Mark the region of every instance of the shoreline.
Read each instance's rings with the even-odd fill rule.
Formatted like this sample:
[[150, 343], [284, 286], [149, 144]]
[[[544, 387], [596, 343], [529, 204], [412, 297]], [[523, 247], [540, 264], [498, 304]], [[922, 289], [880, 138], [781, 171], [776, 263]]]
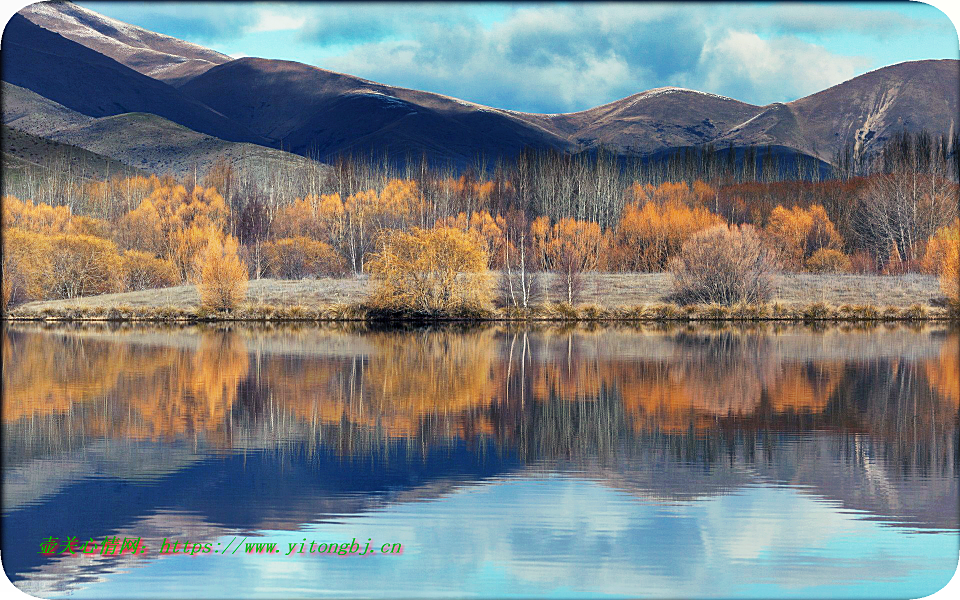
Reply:
[[4, 322], [62, 322], [235, 323], [325, 323], [348, 322], [415, 324], [446, 323], [585, 322], [609, 323], [626, 322], [779, 322], [794, 323], [817, 322], [960, 322], [960, 310], [947, 306], [934, 306], [915, 303], [907, 307], [858, 304], [835, 305], [825, 302], [802, 304], [774, 303], [732, 306], [712, 305], [647, 304], [628, 307], [605, 307], [594, 305], [545, 304], [527, 308], [468, 309], [435, 313], [400, 310], [385, 310], [360, 304], [340, 304], [311, 307], [302, 306], [247, 305], [229, 312], [218, 312], [198, 307], [124, 306], [107, 308], [101, 307], [68, 306], [35, 310], [14, 309], [1, 317]]

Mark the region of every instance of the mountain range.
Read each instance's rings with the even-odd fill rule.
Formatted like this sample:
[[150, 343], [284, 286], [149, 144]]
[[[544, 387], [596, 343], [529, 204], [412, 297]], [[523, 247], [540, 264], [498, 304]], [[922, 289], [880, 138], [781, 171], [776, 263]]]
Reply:
[[[176, 171], [204, 164], [217, 152], [239, 144], [275, 152], [274, 157], [296, 154], [326, 161], [343, 154], [385, 154], [397, 159], [427, 157], [433, 161], [465, 165], [477, 157], [512, 157], [525, 148], [571, 152], [593, 151], [600, 147], [626, 155], [663, 155], [672, 149], [713, 145], [719, 147], [769, 146], [830, 162], [846, 144], [864, 156], [874, 155], [889, 137], [903, 130], [954, 134], [960, 109], [960, 60], [926, 60], [901, 63], [876, 70], [793, 102], [757, 106], [723, 96], [670, 86], [647, 90], [595, 108], [567, 114], [532, 114], [490, 107], [434, 93], [392, 86], [295, 62], [247, 57], [234, 60], [218, 52], [121, 22], [67, 2], [43, 2], [26, 7], [7, 24], [2, 41], [3, 123], [13, 128], [96, 152], [139, 168], [166, 168]], [[152, 133], [139, 144], [121, 140], [146, 123]]]

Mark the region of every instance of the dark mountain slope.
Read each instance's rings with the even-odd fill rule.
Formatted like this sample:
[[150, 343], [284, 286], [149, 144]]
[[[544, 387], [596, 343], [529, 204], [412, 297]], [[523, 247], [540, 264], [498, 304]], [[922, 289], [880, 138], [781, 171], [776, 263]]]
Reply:
[[572, 146], [564, 137], [535, 123], [530, 123], [511, 113], [425, 92], [392, 87], [294, 62], [249, 58], [244, 58], [213, 68], [183, 85], [181, 90], [257, 133], [278, 140], [284, 148], [299, 153], [315, 153], [322, 158], [342, 153], [388, 152], [395, 156], [426, 154], [433, 159], [471, 160], [476, 154], [512, 156], [524, 147], [568, 149]]
[[268, 140], [235, 123], [203, 104], [180, 93], [176, 88], [141, 74], [105, 56], [36, 25], [15, 14], [4, 30], [2, 41], [2, 80], [33, 91], [68, 108], [89, 116], [100, 117], [131, 112], [145, 112], [155, 114], [194, 130], [228, 140], [269, 144]]

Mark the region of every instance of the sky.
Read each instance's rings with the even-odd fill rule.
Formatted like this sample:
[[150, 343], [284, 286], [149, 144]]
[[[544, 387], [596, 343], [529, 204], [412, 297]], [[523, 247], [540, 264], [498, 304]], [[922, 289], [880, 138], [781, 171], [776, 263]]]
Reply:
[[904, 61], [937, 58], [960, 58], [957, 30], [945, 14], [932, 6], [913, 2], [821, 3], [408, 3], [77, 2], [83, 6], [122, 21], [206, 46], [234, 57], [251, 56], [296, 61], [392, 85], [435, 92], [499, 108], [542, 113], [571, 112], [596, 106], [660, 86], [678, 86], [727, 96], [758, 105], [789, 101], [821, 90], [871, 70]]

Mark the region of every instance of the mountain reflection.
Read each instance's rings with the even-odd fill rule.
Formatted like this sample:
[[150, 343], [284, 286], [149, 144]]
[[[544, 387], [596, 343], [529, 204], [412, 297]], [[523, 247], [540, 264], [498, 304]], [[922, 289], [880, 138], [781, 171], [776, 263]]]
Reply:
[[956, 328], [887, 326], [807, 328], [797, 326], [459, 327], [383, 331], [355, 325], [169, 328], [14, 325], [3, 330], [4, 562], [12, 576], [61, 564], [36, 555], [34, 541], [54, 533], [89, 536], [152, 530], [158, 539], [180, 531], [203, 538], [262, 529], [291, 529], [380, 506], [439, 497], [469, 483], [548, 470], [576, 475], [647, 501], [683, 502], [725, 494], [757, 482], [789, 486], [892, 523], [925, 528], [956, 528], [960, 334]]

